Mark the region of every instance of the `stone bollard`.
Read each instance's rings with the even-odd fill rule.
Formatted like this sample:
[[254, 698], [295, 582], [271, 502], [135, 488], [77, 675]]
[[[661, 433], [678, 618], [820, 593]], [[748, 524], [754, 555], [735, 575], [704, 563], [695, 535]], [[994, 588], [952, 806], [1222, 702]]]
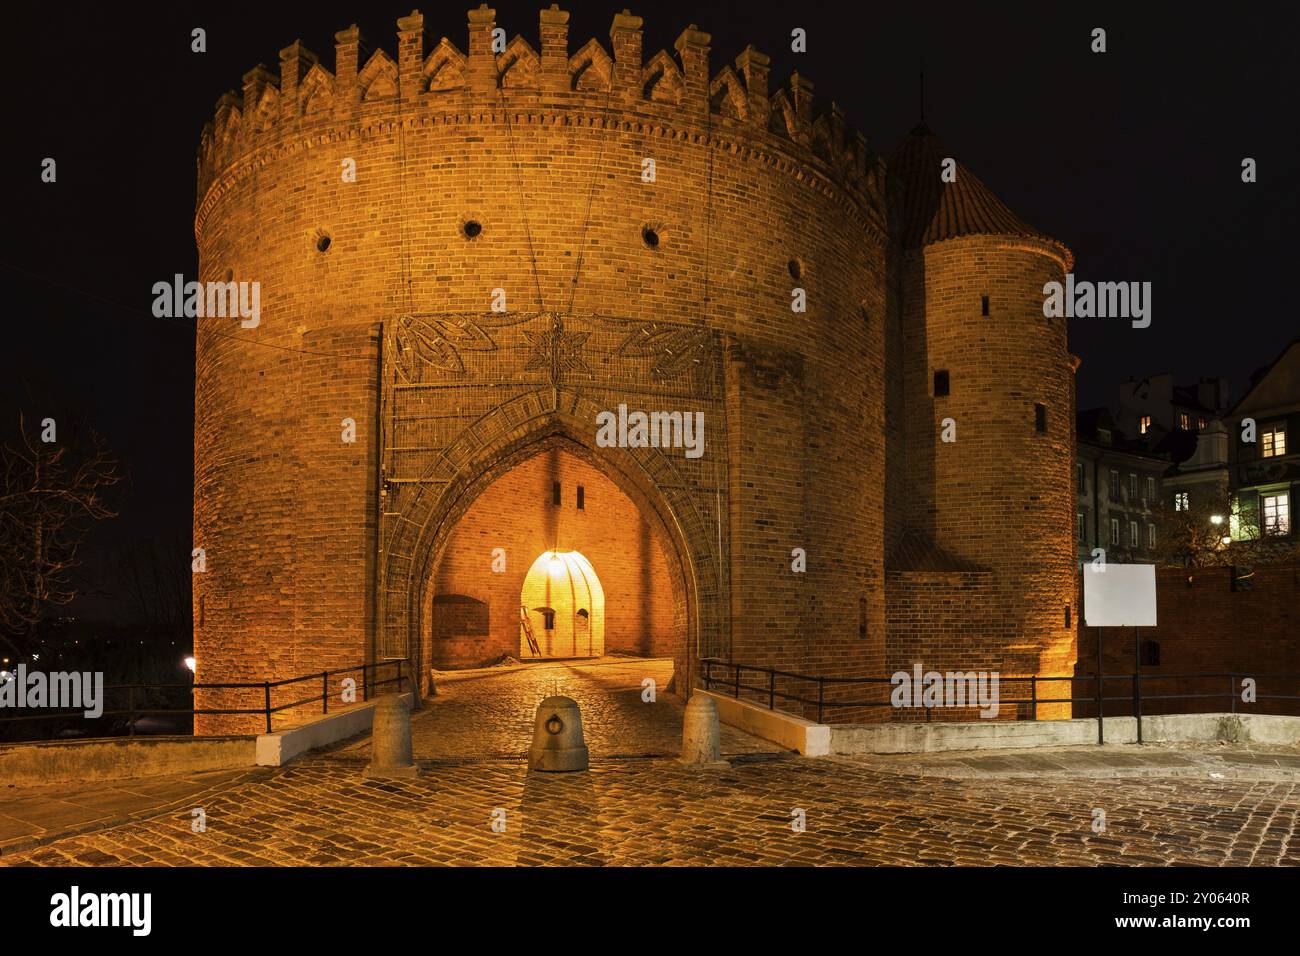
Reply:
[[686, 706], [683, 724], [683, 742], [680, 762], [687, 765], [725, 767], [729, 766], [720, 756], [720, 726], [717, 708], [713, 699], [703, 694], [695, 693], [689, 700]]
[[364, 771], [366, 777], [418, 776], [418, 769], [413, 760], [412, 739], [410, 715], [406, 702], [401, 696], [393, 694], [381, 697], [376, 701], [373, 722], [371, 762]]
[[529, 769], [547, 772], [584, 771], [588, 769], [588, 749], [585, 744], [578, 705], [572, 699], [562, 696], [551, 696], [542, 701], [536, 710], [534, 735], [529, 760]]

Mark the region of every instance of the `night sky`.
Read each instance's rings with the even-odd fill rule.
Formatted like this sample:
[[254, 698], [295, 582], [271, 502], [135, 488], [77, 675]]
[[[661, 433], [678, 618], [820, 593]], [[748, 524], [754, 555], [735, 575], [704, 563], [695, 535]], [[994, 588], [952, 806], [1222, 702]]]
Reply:
[[[1153, 323], [1141, 331], [1120, 320], [1080, 319], [1071, 322], [1071, 346], [1080, 358], [1079, 406], [1110, 402], [1121, 379], [1170, 370], [1183, 380], [1226, 375], [1237, 399], [1251, 371], [1271, 361], [1300, 328], [1288, 291], [1297, 263], [1297, 13], [1280, 5], [1218, 7], [1207, 17], [1182, 4], [781, 3], [658, 0], [632, 10], [645, 18], [646, 60], [693, 22], [712, 35], [711, 72], [716, 73], [750, 42], [773, 58], [773, 89], [795, 68], [814, 82], [818, 99], [834, 98], [875, 150], [887, 156], [920, 116], [923, 65], [926, 121], [954, 154], [1027, 222], [1071, 246], [1079, 279], [1152, 282]], [[96, 531], [85, 569], [93, 581], [114, 544], [189, 531], [192, 497], [193, 329], [151, 316], [152, 285], [177, 273], [197, 277], [193, 229], [196, 149], [217, 99], [259, 61], [278, 71], [278, 50], [298, 37], [333, 70], [333, 33], [357, 21], [368, 49], [382, 46], [396, 59], [396, 22], [412, 5], [351, 2], [204, 4], [188, 12], [157, 5], [92, 4], [20, 5], [7, 44], [6, 187], [0, 272], [6, 299], [5, 346], [0, 352], [0, 429], [10, 432], [19, 406], [38, 420], [54, 405], [78, 411], [105, 437], [130, 476], [120, 517]], [[570, 3], [570, 52], [594, 35], [607, 46], [610, 19], [627, 1]], [[431, 43], [444, 34], [465, 51], [467, 3], [422, 5]], [[538, 2], [496, 2], [498, 24], [537, 47]], [[789, 52], [793, 27], [808, 31], [808, 53]], [[1092, 28], [1107, 29], [1108, 53], [1090, 53]], [[1242, 158], [1257, 159], [1259, 182], [1241, 183]], [[41, 160], [57, 159], [58, 183], [40, 182]], [[207, 53], [191, 53], [191, 29], [207, 29]]]

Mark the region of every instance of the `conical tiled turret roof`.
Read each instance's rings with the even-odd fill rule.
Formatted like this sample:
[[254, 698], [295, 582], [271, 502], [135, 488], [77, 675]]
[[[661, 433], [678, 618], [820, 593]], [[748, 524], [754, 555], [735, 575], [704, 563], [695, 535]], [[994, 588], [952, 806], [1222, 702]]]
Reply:
[[961, 236], [981, 234], [1036, 237], [1057, 243], [1019, 218], [986, 186], [961, 163], [957, 161], [955, 182], [947, 183], [941, 180], [942, 162], [953, 155], [929, 128], [922, 124], [912, 130], [897, 147], [889, 163], [889, 175], [901, 182], [903, 189], [902, 243], [906, 247], [918, 247]]

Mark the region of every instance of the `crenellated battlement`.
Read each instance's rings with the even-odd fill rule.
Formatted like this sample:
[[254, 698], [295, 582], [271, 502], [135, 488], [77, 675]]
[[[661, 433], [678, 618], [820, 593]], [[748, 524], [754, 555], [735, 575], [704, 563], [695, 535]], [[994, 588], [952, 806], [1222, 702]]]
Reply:
[[380, 47], [361, 64], [361, 34], [355, 24], [337, 33], [333, 73], [298, 40], [281, 50], [278, 74], [261, 64], [244, 74], [242, 94], [230, 90], [217, 101], [214, 119], [203, 129], [198, 154], [199, 203], [214, 181], [242, 159], [302, 138], [326, 138], [379, 125], [435, 122], [437, 117], [482, 117], [505, 111], [538, 121], [580, 122], [584, 113], [603, 125], [646, 126], [655, 130], [714, 135], [722, 143], [764, 148], [821, 166], [820, 172], [876, 205], [883, 180], [883, 162], [869, 150], [864, 136], [849, 127], [836, 103], [814, 107], [812, 82], [795, 72], [783, 88], [769, 88], [770, 59], [750, 45], [714, 75], [710, 71], [710, 36], [692, 23], [677, 38], [673, 54], [662, 50], [646, 58], [642, 48], [642, 19], [625, 10], [612, 18], [609, 51], [595, 37], [571, 53], [567, 13], [554, 5], [540, 12], [538, 49], [518, 33], [495, 53], [496, 12], [485, 4], [468, 12], [468, 43], [465, 53], [445, 36], [431, 44], [419, 10], [397, 20], [397, 59]]

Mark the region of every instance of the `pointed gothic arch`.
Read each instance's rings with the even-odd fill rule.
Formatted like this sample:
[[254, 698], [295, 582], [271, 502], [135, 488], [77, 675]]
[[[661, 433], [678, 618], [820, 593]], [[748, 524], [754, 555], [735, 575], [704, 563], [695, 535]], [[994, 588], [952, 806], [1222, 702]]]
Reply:
[[679, 665], [689, 669], [699, 657], [716, 653], [724, 629], [719, 532], [700, 511], [678, 469], [663, 449], [596, 448], [588, 425], [600, 409], [591, 400], [572, 394], [557, 408], [546, 408], [539, 393], [524, 394], [500, 410], [505, 420], [519, 423], [502, 434], [495, 422], [481, 421], [467, 429], [440, 457], [444, 461], [454, 458], [463, 463], [452, 478], [421, 489], [402, 509], [382, 563], [376, 658], [403, 656], [411, 659], [415, 668], [425, 667], [421, 655], [423, 589], [441, 560], [455, 525], [488, 486], [520, 464], [549, 448], [558, 448], [595, 466], [631, 500], [664, 540], [672, 578], [681, 584], [680, 600], [686, 623], [683, 647], [673, 650]]

